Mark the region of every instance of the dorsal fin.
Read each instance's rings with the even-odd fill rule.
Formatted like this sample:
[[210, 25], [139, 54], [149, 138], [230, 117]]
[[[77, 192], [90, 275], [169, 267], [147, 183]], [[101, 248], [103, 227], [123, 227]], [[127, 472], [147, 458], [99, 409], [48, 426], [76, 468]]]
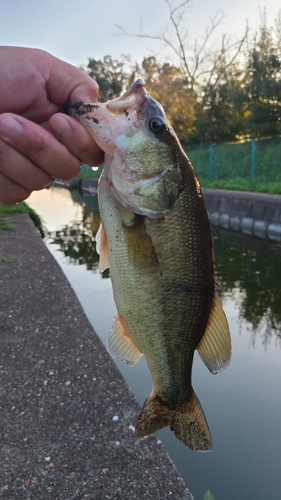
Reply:
[[204, 335], [198, 345], [197, 348], [199, 355], [202, 360], [211, 372], [211, 373], [215, 374], [221, 371], [227, 367], [230, 361], [231, 355], [231, 341], [228, 323], [219, 298], [215, 295], [212, 308], [206, 329]]
[[109, 268], [108, 253], [107, 237], [102, 223], [101, 223], [95, 237], [96, 243], [96, 250], [99, 255], [100, 255], [99, 264], [99, 271], [102, 273], [105, 269]]
[[133, 343], [129, 335], [125, 329], [121, 320], [121, 319], [118, 313], [115, 317], [115, 321], [112, 327], [108, 338], [107, 345], [108, 352], [115, 358], [121, 359], [126, 362], [130, 366], [134, 366], [140, 358], [142, 354]]

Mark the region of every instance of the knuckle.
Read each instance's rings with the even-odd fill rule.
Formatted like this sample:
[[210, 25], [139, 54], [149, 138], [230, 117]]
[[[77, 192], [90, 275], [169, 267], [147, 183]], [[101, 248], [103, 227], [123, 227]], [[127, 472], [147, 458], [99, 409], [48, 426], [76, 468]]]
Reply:
[[50, 147], [50, 142], [48, 138], [45, 133], [41, 133], [37, 136], [36, 140], [31, 141], [30, 144], [30, 150], [31, 154], [36, 156], [36, 157], [46, 153], [46, 152]]
[[5, 140], [0, 139], [0, 161], [2, 158], [4, 159], [10, 154], [12, 147], [4, 141]]
[[31, 191], [28, 191], [24, 188], [15, 184], [14, 184], [10, 186], [8, 190], [3, 193], [0, 193], [0, 201], [5, 205], [14, 205], [20, 203], [26, 199], [31, 193]]
[[14, 186], [16, 187], [11, 188], [11, 190], [9, 194], [9, 199], [10, 199], [12, 204], [19, 203], [23, 201], [29, 194], [29, 191], [22, 187], [17, 185]]
[[30, 189], [38, 191], [45, 188], [45, 186], [47, 186], [50, 181], [50, 174], [43, 172], [40, 168], [35, 168], [33, 174], [31, 179], [30, 177]]
[[65, 166], [63, 170], [61, 170], [61, 178], [66, 181], [68, 181], [74, 178], [80, 171], [80, 161], [75, 159], [73, 159], [73, 161], [68, 162]]

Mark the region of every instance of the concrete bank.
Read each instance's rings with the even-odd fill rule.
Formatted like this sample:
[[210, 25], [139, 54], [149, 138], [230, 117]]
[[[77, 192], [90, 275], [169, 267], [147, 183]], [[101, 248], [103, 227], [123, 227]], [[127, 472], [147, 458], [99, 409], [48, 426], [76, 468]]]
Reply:
[[[204, 198], [210, 219], [213, 225], [219, 226], [224, 228], [242, 232], [246, 234], [276, 241], [281, 241], [281, 195], [274, 195], [263, 193], [259, 193], [236, 191], [213, 189], [203, 190]], [[75, 178], [66, 186], [70, 188], [80, 188], [84, 193], [96, 195], [98, 182], [97, 179], [81, 179]]]
[[273, 195], [262, 193], [209, 189], [203, 191], [203, 194], [207, 209], [212, 224], [237, 231], [240, 231], [247, 234], [275, 241], [281, 241], [281, 195]]
[[[73, 291], [57, 263], [48, 251], [28, 216], [22, 215], [11, 218], [15, 228], [0, 233], [0, 332], [1, 339], [0, 360], [0, 498], [6, 499], [61, 500], [111, 499], [122, 500], [155, 500], [160, 499], [193, 500], [164, 449], [154, 435], [144, 439], [136, 439], [133, 429], [139, 410], [136, 400], [89, 323]], [[5, 258], [13, 261], [3, 262]]]

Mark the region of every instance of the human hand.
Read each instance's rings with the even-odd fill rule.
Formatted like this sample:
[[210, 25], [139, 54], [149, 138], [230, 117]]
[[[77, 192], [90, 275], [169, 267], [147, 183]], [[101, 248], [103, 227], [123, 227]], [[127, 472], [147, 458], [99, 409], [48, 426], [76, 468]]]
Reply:
[[12, 47], [0, 47], [0, 64], [1, 68], [0, 89], [0, 202], [8, 205], [18, 203], [27, 198], [33, 190], [40, 190], [51, 184], [53, 176], [67, 181], [79, 173], [81, 162], [91, 165], [100, 165], [103, 160], [103, 153], [90, 136], [85, 128], [74, 119], [59, 112], [67, 100], [90, 102], [97, 102], [98, 86], [87, 74], [41, 50]]

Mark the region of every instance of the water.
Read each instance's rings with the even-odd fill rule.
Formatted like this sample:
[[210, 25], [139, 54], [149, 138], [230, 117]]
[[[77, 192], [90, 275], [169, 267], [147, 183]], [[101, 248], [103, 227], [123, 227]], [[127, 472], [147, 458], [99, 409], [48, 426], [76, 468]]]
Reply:
[[[211, 453], [192, 452], [179, 443], [171, 431], [167, 429], [157, 432], [196, 500], [202, 500], [208, 488], [216, 500], [275, 500], [281, 497], [281, 459], [281, 400], [280, 396], [281, 368], [281, 245], [213, 228], [218, 289], [229, 323], [232, 337], [233, 349], [232, 361], [227, 370], [215, 376], [211, 375], [196, 354], [193, 371], [193, 385], [203, 407], [212, 433], [213, 448]], [[47, 239], [46, 244], [62, 268], [75, 291], [91, 323], [101, 338], [105, 343], [116, 311], [112, 295], [111, 283], [106, 272], [101, 276], [97, 269], [98, 260], [93, 235], [99, 226], [99, 217], [96, 199], [79, 195], [63, 189], [54, 188], [51, 190], [33, 194], [29, 203], [44, 219], [52, 237]], [[141, 404], [151, 389], [151, 381], [144, 357], [132, 368], [117, 360], [117, 365]]]

